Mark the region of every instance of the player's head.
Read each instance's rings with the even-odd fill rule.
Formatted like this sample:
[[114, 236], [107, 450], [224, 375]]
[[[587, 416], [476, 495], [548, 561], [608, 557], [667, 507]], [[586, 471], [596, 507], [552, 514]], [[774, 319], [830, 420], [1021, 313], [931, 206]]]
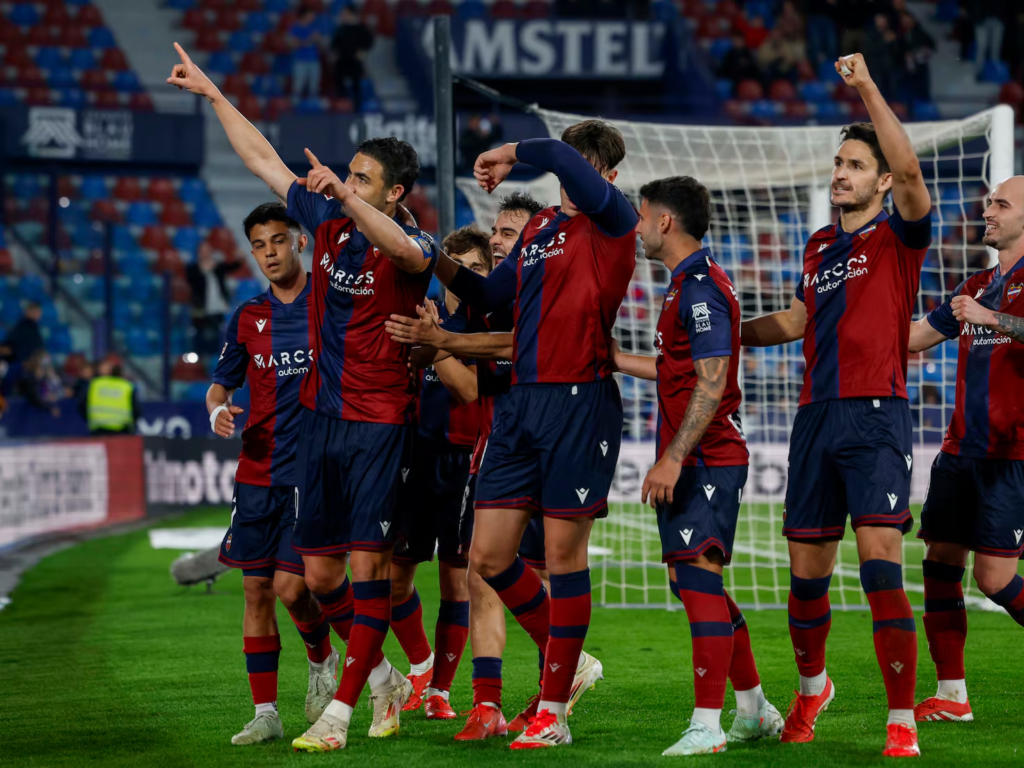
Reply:
[[[588, 119], [570, 126], [563, 131], [561, 140], [576, 150], [593, 165], [607, 181], [614, 182], [617, 176], [616, 166], [625, 158], [625, 143], [621, 131], [609, 122], [598, 119]], [[561, 199], [562, 208], [571, 215], [578, 210], [567, 197], [563, 188], [561, 192]]]
[[841, 143], [835, 155], [831, 184], [831, 203], [843, 211], [852, 211], [864, 210], [876, 205], [880, 206], [892, 185], [892, 174], [888, 163], [883, 153], [873, 123], [860, 122], [845, 126], [840, 133]]
[[244, 232], [251, 245], [251, 252], [261, 271], [270, 282], [276, 284], [287, 284], [293, 281], [303, 269], [300, 255], [306, 246], [307, 238], [301, 231], [300, 224], [287, 215], [286, 207], [279, 202], [261, 204], [247, 216], [243, 223]]
[[543, 209], [543, 205], [524, 192], [515, 192], [500, 199], [498, 213], [491, 230], [491, 237], [489, 243], [492, 250], [495, 267], [502, 260], [507, 257], [515, 245], [524, 227], [534, 215]]
[[23, 314], [25, 318], [38, 322], [42, 319], [42, 307], [37, 301], [27, 301], [24, 305]]
[[356, 153], [349, 165], [348, 174], [345, 185], [361, 199], [383, 212], [392, 213], [398, 203], [404, 200], [413, 187], [419, 175], [420, 169], [417, 153], [409, 143], [393, 137], [380, 137], [365, 140], [358, 145]]
[[985, 226], [983, 241], [985, 245], [1000, 251], [1007, 250], [1019, 250], [1024, 244], [1024, 176], [1013, 176], [996, 185], [989, 194], [984, 214]]
[[711, 210], [710, 195], [707, 188], [690, 176], [674, 176], [649, 182], [640, 189], [641, 203], [637, 227], [647, 258], [663, 261], [671, 253], [665, 249], [667, 243], [678, 242], [689, 245], [691, 249], [697, 248], [710, 226]]
[[482, 276], [486, 277], [494, 267], [494, 260], [491, 244], [487, 234], [474, 225], [470, 225], [455, 230], [445, 237], [442, 244], [443, 250], [455, 261], [462, 266], [473, 271]]

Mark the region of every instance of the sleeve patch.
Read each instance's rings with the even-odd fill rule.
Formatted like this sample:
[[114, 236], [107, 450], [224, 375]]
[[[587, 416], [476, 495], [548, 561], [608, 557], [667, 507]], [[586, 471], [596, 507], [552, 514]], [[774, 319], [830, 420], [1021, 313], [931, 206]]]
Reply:
[[424, 232], [420, 232], [420, 233], [411, 237], [414, 239], [428, 257], [432, 254], [434, 247], [434, 240], [430, 235]]
[[692, 313], [695, 326], [694, 333], [703, 333], [711, 330], [711, 311], [706, 302], [703, 302], [692, 305]]

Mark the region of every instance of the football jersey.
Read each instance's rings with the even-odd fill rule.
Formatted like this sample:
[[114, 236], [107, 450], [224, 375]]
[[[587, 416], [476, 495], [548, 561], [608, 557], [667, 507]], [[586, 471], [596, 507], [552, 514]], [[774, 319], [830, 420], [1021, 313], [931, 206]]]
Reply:
[[954, 411], [942, 447], [944, 452], [965, 457], [1024, 460], [1024, 399], [1021, 394], [1024, 383], [1024, 345], [988, 327], [958, 322], [953, 315], [951, 301], [956, 295], [968, 295], [990, 310], [1024, 318], [1024, 257], [1005, 274], [997, 267], [973, 274], [953, 292], [947, 301], [928, 315], [928, 322], [949, 339], [959, 338], [958, 361]]
[[[444, 385], [435, 370], [433, 365], [422, 371], [420, 391], [418, 433], [421, 438], [437, 445], [448, 445], [471, 448], [475, 445], [479, 430], [479, 408], [478, 401], [464, 404], [458, 402]], [[441, 324], [448, 328], [447, 322], [451, 316], [444, 302], [437, 302], [439, 315]], [[475, 361], [459, 360], [465, 364], [472, 365]]]
[[748, 464], [748, 454], [740, 418], [741, 392], [738, 381], [740, 341], [740, 309], [730, 277], [714, 260], [706, 248], [689, 256], [673, 270], [657, 326], [657, 381], [658, 403], [657, 455], [660, 459], [676, 435], [683, 420], [698, 379], [694, 364], [697, 360], [713, 357], [729, 357], [726, 386], [717, 411], [701, 440], [683, 462], [684, 466], [731, 466]]
[[416, 317], [416, 306], [423, 303], [436, 259], [437, 247], [431, 237], [416, 228], [402, 225], [403, 230], [420, 244], [425, 258], [431, 262], [427, 269], [415, 274], [405, 273], [377, 250], [344, 213], [337, 201], [293, 183], [288, 195], [288, 213], [315, 235], [310, 314], [317, 364], [311, 368], [302, 385], [301, 404], [318, 413], [343, 420], [398, 424], [411, 420], [415, 410], [415, 388], [411, 385], [406, 365], [409, 349], [392, 341], [383, 326], [392, 314]]
[[802, 281], [796, 288], [796, 298], [805, 303], [807, 314], [803, 345], [805, 364], [804, 382], [799, 405], [834, 399], [864, 397], [907, 397], [906, 386], [909, 328], [918, 289], [921, 269], [931, 240], [931, 213], [916, 222], [906, 222], [895, 209], [892, 217], [883, 212], [855, 232], [845, 232], [839, 223], [825, 227], [813, 234], [805, 247]]
[[301, 411], [300, 392], [302, 378], [315, 366], [314, 341], [308, 318], [312, 284], [311, 278], [307, 278], [307, 284], [292, 304], [282, 303], [270, 290], [245, 302], [236, 309], [227, 325], [226, 338], [212, 381], [229, 389], [237, 389], [247, 383], [250, 389], [250, 408], [242, 434], [242, 449], [236, 474], [238, 482], [259, 486], [287, 486], [296, 484], [295, 458]]

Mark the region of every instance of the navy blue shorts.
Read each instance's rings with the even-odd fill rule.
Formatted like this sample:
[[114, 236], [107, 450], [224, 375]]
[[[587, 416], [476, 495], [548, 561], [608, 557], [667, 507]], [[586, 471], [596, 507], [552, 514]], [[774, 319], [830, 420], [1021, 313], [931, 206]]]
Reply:
[[748, 466], [741, 465], [720, 467], [695, 466], [683, 467], [673, 493], [672, 505], [658, 505], [657, 518], [663, 553], [663, 563], [694, 559], [711, 548], [716, 548], [722, 552], [726, 562], [730, 562], [737, 524], [742, 491], [747, 479]]
[[292, 486], [256, 486], [235, 481], [230, 524], [221, 545], [219, 559], [225, 565], [242, 569], [246, 576], [272, 577], [277, 569], [304, 576], [303, 557], [293, 548], [293, 527], [295, 523], [295, 507], [296, 489]]
[[[523, 535], [518, 552], [519, 557], [528, 565], [537, 570], [546, 570], [545, 539], [543, 517], [532, 517]], [[461, 553], [469, 554], [474, 524], [474, 506], [477, 475], [470, 475], [464, 494], [461, 519], [460, 532]]]
[[863, 525], [892, 526], [908, 533], [913, 524], [909, 503], [912, 462], [912, 434], [908, 401], [898, 398], [853, 398], [813, 403], [798, 409], [790, 442], [789, 473], [782, 535], [795, 540], [838, 539], [844, 535], [847, 516], [851, 517], [854, 530]]
[[468, 480], [472, 449], [449, 446], [435, 446], [425, 441], [413, 439], [414, 447], [410, 461], [411, 471], [402, 478], [397, 512], [398, 530], [393, 557], [394, 563], [413, 564], [432, 560], [436, 548], [439, 560], [457, 567], [466, 567], [467, 561], [461, 552], [460, 523], [464, 495]]
[[983, 554], [1000, 557], [1024, 558], [1024, 461], [1016, 460], [968, 458], [940, 452], [932, 464], [928, 493], [923, 507], [918, 538], [930, 541], [958, 544]]
[[617, 385], [612, 378], [583, 384], [536, 384], [516, 385], [495, 404], [493, 427], [483, 458], [478, 484], [476, 507], [481, 508], [527, 508], [554, 517], [603, 517], [607, 515], [607, 497], [615, 472], [622, 432], [622, 406]]
[[406, 425], [396, 425], [339, 420], [305, 409], [298, 442], [297, 467], [299, 475], [298, 511], [294, 531], [294, 546], [300, 554], [322, 556], [347, 553], [353, 550], [378, 551], [390, 549], [395, 533], [395, 506], [403, 465], [410, 428]]

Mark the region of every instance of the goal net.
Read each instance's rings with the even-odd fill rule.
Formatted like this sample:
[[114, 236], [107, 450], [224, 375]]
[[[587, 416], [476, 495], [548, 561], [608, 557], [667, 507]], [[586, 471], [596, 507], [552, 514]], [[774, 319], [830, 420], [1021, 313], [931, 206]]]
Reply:
[[[811, 232], [835, 220], [829, 201], [829, 183], [840, 127], [751, 127], [682, 125], [617, 121], [628, 151], [615, 184], [635, 203], [641, 186], [652, 179], [675, 175], [692, 175], [711, 190], [712, 226], [704, 242], [730, 275], [738, 293], [743, 320], [788, 307], [802, 273], [802, 249]], [[786, 607], [789, 583], [787, 544], [781, 533], [789, 438], [803, 376], [802, 344], [798, 342], [784, 346], [742, 351], [743, 420], [750, 453], [750, 468], [726, 585], [737, 602], [749, 608]], [[991, 183], [1013, 174], [1013, 114], [1009, 107], [997, 107], [965, 119], [905, 125], [929, 184], [934, 206], [933, 243], [925, 261], [915, 317], [934, 309], [968, 273], [988, 266], [991, 256], [981, 242], [983, 200]], [[654, 461], [657, 405], [654, 383], [619, 377], [625, 412], [623, 443], [608, 519], [596, 523], [590, 544], [595, 600], [607, 606], [674, 607], [653, 510], [640, 504], [639, 495], [644, 476]], [[908, 386], [915, 431], [911, 507], [918, 521], [931, 467], [953, 408], [957, 347], [948, 342], [909, 360]], [[619, 314], [615, 334], [624, 350], [653, 355], [653, 339], [668, 274], [658, 262], [648, 262], [640, 249], [634, 278]], [[860, 584], [856, 544], [850, 527], [839, 549], [831, 596], [834, 609], [867, 606]], [[923, 603], [923, 544], [910, 533], [904, 540], [904, 579], [912, 603]], [[457, 181], [480, 224], [489, 230], [498, 200], [483, 194], [471, 178]], [[545, 176], [506, 187], [525, 189], [546, 204], [558, 204], [558, 181]], [[544, 110], [537, 112], [554, 138], [582, 116]], [[964, 591], [969, 602], [984, 608], [985, 600], [972, 584]]]

